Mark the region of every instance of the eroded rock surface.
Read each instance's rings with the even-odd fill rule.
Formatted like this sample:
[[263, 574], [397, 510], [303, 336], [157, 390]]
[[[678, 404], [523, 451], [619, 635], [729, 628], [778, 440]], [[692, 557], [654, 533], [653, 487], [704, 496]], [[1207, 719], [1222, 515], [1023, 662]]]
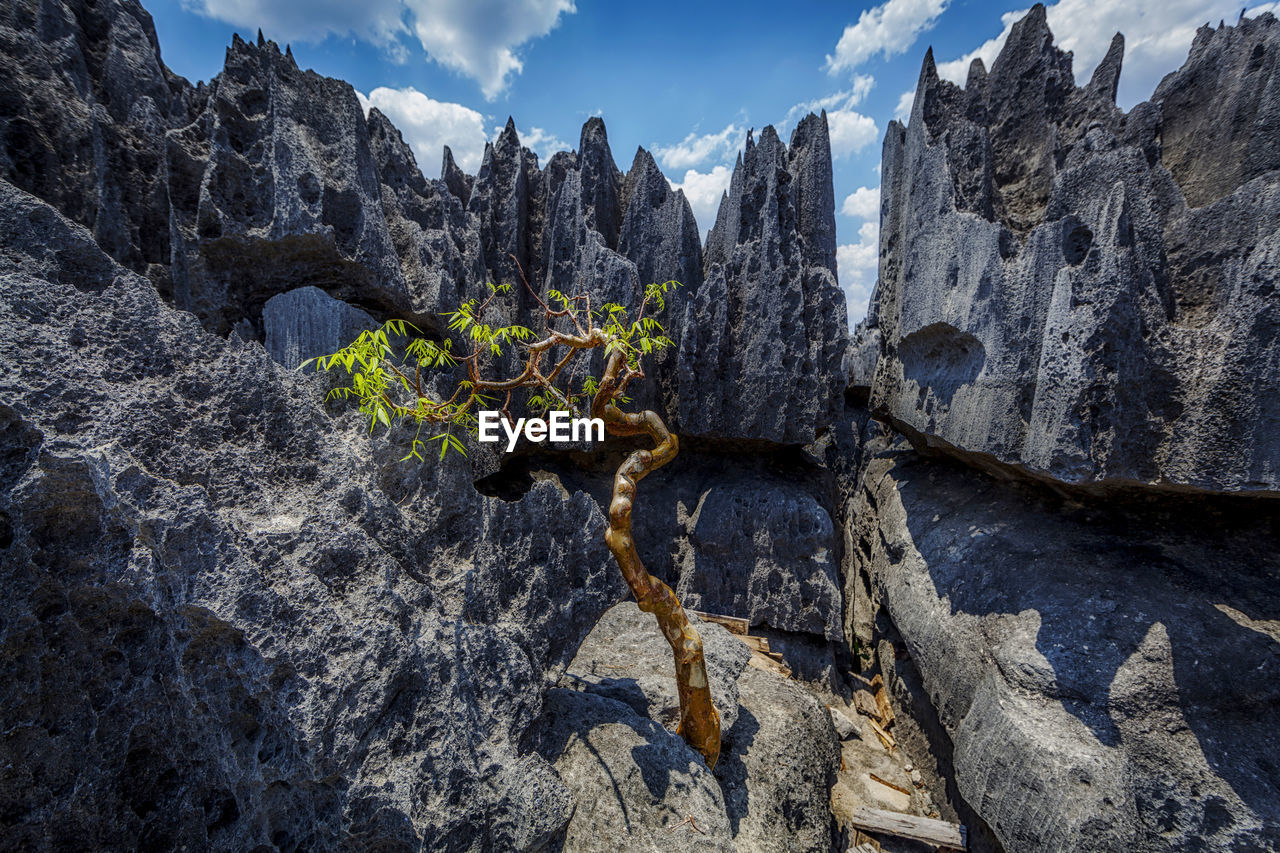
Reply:
[[1001, 482], [950, 463], [925, 460], [900, 443], [870, 458], [853, 508], [856, 573], [848, 583], [869, 582], [873, 599], [891, 620], [954, 747], [955, 784], [1009, 851], [1268, 849], [1280, 836], [1280, 782], [1273, 760], [1279, 753], [1280, 618], [1278, 535], [1274, 512], [1220, 499], [1129, 499], [1084, 507], [1027, 486]]
[[802, 119], [787, 146], [771, 126], [764, 129], [757, 144], [750, 134], [706, 243], [704, 285], [685, 305], [679, 359], [679, 423], [683, 433], [714, 438], [757, 438], [779, 443], [808, 444], [831, 420], [841, 384], [841, 360], [846, 346], [847, 320], [843, 297], [834, 279], [835, 244], [829, 139], [825, 114]]
[[713, 697], [722, 718], [723, 746], [714, 773], [671, 729], [679, 720], [670, 648], [657, 630], [654, 618], [628, 601], [611, 609], [584, 642], [564, 678], [567, 689], [551, 692], [538, 749], [557, 769], [577, 798], [563, 851], [675, 849], [745, 851], [830, 851], [834, 840], [829, 795], [840, 760], [839, 746], [828, 709], [796, 683], [746, 665], [751, 652], [718, 624], [696, 623], [703, 637]]
[[1097, 487], [1138, 483], [1169, 488], [1268, 494], [1280, 486], [1280, 413], [1274, 388], [1278, 380], [1276, 260], [1280, 253], [1280, 98], [1277, 93], [1280, 22], [1266, 13], [1230, 27], [1200, 29], [1183, 69], [1165, 78], [1151, 100], [1125, 114], [1113, 105], [1124, 42], [1119, 37], [1087, 86], [1074, 85], [1070, 55], [1055, 48], [1041, 5], [1016, 24], [989, 73], [976, 61], [964, 89], [938, 78], [931, 55], [926, 57], [909, 126], [892, 123], [885, 139], [881, 275], [871, 316], [882, 339], [871, 407], [918, 443], [960, 454], [972, 465], [1008, 466], [1073, 485]]
[[41, 0], [13, 0], [0, 9], [0, 177], [44, 199], [91, 231], [99, 245], [120, 263], [149, 276], [162, 292], [171, 292], [168, 188], [164, 154], [166, 129], [185, 124], [202, 93], [163, 65], [151, 17], [136, 0], [45, 2]]
[[316, 287], [308, 286], [276, 295], [266, 302], [263, 309], [264, 346], [277, 362], [287, 368], [295, 368], [310, 359], [335, 352], [350, 343], [363, 331], [377, 328], [380, 324], [369, 314], [332, 297]]
[[0, 746], [3, 847], [59, 850], [72, 843], [115, 848], [227, 848], [536, 849], [564, 828], [569, 794], [548, 763], [517, 748], [582, 638], [625, 589], [601, 537], [604, 520], [592, 499], [542, 483], [517, 504], [475, 494], [465, 465], [399, 465], [394, 443], [371, 440], [355, 419], [332, 419], [318, 407], [317, 382], [280, 366], [258, 345], [211, 336], [188, 314], [165, 306], [151, 285], [102, 254], [90, 234], [6, 182], [0, 182], [0, 353], [8, 365], [0, 419], [0, 562], [5, 585], [1, 717], [19, 727]]
[[301, 286], [317, 286], [339, 297], [406, 313], [414, 308], [382, 210], [382, 191], [364, 114], [351, 85], [298, 68], [291, 54], [260, 38], [254, 45], [236, 37], [227, 53], [226, 69], [209, 84], [207, 97], [193, 123], [169, 134], [166, 147], [174, 254], [175, 304], [195, 314], [209, 330], [223, 335], [241, 318], [255, 319], [270, 296]]

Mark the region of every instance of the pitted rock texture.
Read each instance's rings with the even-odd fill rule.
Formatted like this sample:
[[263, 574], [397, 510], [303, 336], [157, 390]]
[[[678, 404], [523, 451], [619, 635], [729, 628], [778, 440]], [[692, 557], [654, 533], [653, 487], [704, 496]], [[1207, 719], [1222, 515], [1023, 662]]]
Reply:
[[713, 697], [722, 720], [722, 751], [713, 775], [699, 756], [671, 731], [678, 722], [678, 704], [672, 672], [672, 653], [652, 617], [629, 601], [611, 608], [583, 643], [564, 678], [565, 689], [550, 692], [537, 751], [554, 765], [575, 796], [576, 808], [566, 833], [563, 851], [727, 850], [742, 853], [825, 853], [833, 849], [830, 791], [840, 760], [839, 746], [828, 709], [796, 683], [746, 665], [751, 652], [721, 626], [692, 619], [702, 635]]
[[427, 180], [419, 169], [413, 154], [395, 126], [374, 107], [368, 117], [369, 137], [381, 184], [382, 209], [408, 291], [412, 294], [415, 317], [431, 330], [440, 325], [438, 311], [452, 310], [477, 293], [485, 278], [475, 219], [465, 211], [471, 180], [457, 169], [446, 146], [442, 180]]
[[169, 292], [170, 241], [164, 139], [167, 128], [184, 125], [201, 93], [163, 65], [151, 17], [135, 0], [45, 2], [41, 0], [13, 0], [0, 9], [0, 177], [42, 198], [91, 231], [99, 245], [121, 263], [150, 277], [160, 290]]
[[699, 291], [685, 303], [678, 365], [679, 423], [683, 433], [714, 438], [750, 437], [779, 443], [808, 444], [831, 422], [842, 384], [841, 361], [848, 340], [844, 298], [835, 281], [835, 234], [830, 149], [826, 115], [803, 118], [786, 146], [771, 127], [765, 127], [758, 144], [749, 133], [744, 154], [740, 157], [706, 245], [704, 281]]
[[[750, 456], [700, 449], [696, 442], [685, 444], [675, 459], [644, 479], [638, 490], [633, 526], [638, 551], [648, 571], [670, 584], [688, 608], [747, 619], [753, 627], [840, 640], [842, 601], [840, 571], [844, 542], [838, 527], [836, 481], [828, 469], [843, 470], [840, 459], [856, 452], [856, 445], [835, 447], [835, 441], [821, 459], [794, 447]], [[620, 449], [610, 448], [582, 467], [566, 464], [563, 458], [546, 455], [508, 461], [504, 476], [527, 487], [538, 478], [553, 476], [572, 490], [589, 492], [607, 513], [614, 471], [624, 458]], [[849, 440], [849, 427], [841, 424], [831, 431]]]
[[909, 126], [892, 123], [885, 139], [881, 276], [871, 312], [882, 342], [871, 397], [872, 408], [918, 443], [961, 455], [972, 465], [1014, 467], [1041, 477], [1098, 490], [1133, 484], [1224, 492], [1272, 493], [1280, 486], [1280, 414], [1274, 388], [1280, 373], [1280, 303], [1275, 292], [1280, 242], [1280, 80], [1280, 22], [1267, 13], [1230, 27], [1200, 29], [1183, 69], [1166, 77], [1151, 100], [1124, 114], [1113, 105], [1124, 42], [1118, 38], [1086, 87], [1074, 86], [1069, 55], [1056, 48], [1039, 5], [1015, 26], [989, 73], [976, 61], [964, 90], [938, 78], [931, 56], [926, 57]]
[[1274, 759], [1280, 752], [1280, 548], [1275, 513], [1242, 498], [1184, 496], [1142, 499], [1132, 495], [1083, 507], [1035, 487], [1003, 482], [945, 461], [924, 460], [900, 440], [892, 446], [879, 439], [868, 460], [852, 510], [850, 599], [864, 583], [881, 618], [890, 619], [951, 742], [957, 789], [1009, 851], [1114, 851], [1269, 850], [1280, 840], [1280, 782]]
[[677, 592], [688, 606], [705, 611], [742, 616], [753, 624], [839, 639], [841, 602], [835, 529], [830, 515], [814, 496], [794, 485], [767, 480], [742, 478], [716, 484], [705, 490], [691, 510], [679, 543]]
[[247, 43], [236, 37], [227, 53], [227, 67], [210, 84], [202, 110], [191, 125], [169, 133], [167, 144], [174, 254], [175, 304], [195, 314], [210, 330], [224, 335], [241, 317], [255, 318], [271, 295], [301, 286], [317, 286], [351, 302], [361, 300], [406, 314], [414, 309], [382, 210], [381, 185], [362, 108], [349, 84], [299, 69], [290, 53], [282, 54], [273, 42]]
[[58, 850], [72, 844], [115, 849], [538, 849], [563, 830], [570, 813], [569, 793], [548, 763], [518, 746], [542, 711], [542, 700], [596, 620], [626, 591], [602, 538], [604, 520], [592, 499], [542, 483], [517, 504], [485, 498], [473, 491], [465, 465], [398, 465], [402, 446], [372, 438], [354, 416], [332, 419], [318, 407], [318, 382], [280, 366], [257, 344], [208, 335], [191, 315], [166, 307], [150, 284], [101, 253], [90, 234], [36, 199], [0, 180], [0, 355], [8, 365], [0, 409], [0, 574], [4, 579], [1, 718], [18, 727], [0, 746], [1, 847]]

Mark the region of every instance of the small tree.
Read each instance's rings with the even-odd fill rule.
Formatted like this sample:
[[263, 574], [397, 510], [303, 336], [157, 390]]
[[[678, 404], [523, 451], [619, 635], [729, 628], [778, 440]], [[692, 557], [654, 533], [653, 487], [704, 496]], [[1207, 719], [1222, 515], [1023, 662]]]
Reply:
[[[490, 286], [490, 294], [482, 303], [472, 299], [445, 316], [449, 329], [470, 343], [467, 355], [455, 355], [449, 338], [438, 343], [409, 333], [418, 329], [403, 321], [392, 320], [375, 330], [363, 332], [349, 347], [314, 360], [317, 370], [345, 369], [351, 382], [328, 392], [332, 396], [356, 399], [372, 430], [405, 421], [418, 424], [408, 458], [422, 459], [421, 450], [429, 441], [439, 441], [441, 459], [451, 450], [466, 454], [460, 431], [476, 434], [478, 409], [501, 402], [501, 416], [509, 422], [512, 401], [540, 414], [559, 408], [578, 416], [584, 408], [605, 423], [606, 433], [618, 436], [649, 436], [655, 446], [633, 451], [617, 469], [604, 539], [642, 610], [653, 613], [674, 654], [681, 715], [678, 733], [714, 767], [720, 751], [720, 722], [710, 692], [701, 639], [671, 587], [647, 573], [634, 544], [631, 522], [638, 481], [676, 456], [679, 442], [654, 411], [624, 412], [619, 405], [630, 402], [625, 393], [630, 381], [644, 379], [643, 358], [673, 344], [649, 311], [665, 309], [665, 297], [676, 282], [649, 285], [634, 319], [625, 307], [610, 302], [594, 310], [587, 294], [568, 296], [552, 289], [544, 301], [524, 280], [524, 286], [542, 308], [541, 333], [519, 325], [491, 326], [484, 319], [496, 297], [510, 292], [510, 285]], [[424, 386], [424, 370], [465, 367], [465, 376], [448, 399], [435, 399]], [[574, 386], [570, 367], [581, 354], [595, 350], [603, 351], [606, 363], [600, 380], [588, 375]], [[486, 378], [493, 362], [513, 349], [522, 356], [523, 369], [508, 379]], [[421, 436], [424, 425], [444, 427], [424, 441]]]

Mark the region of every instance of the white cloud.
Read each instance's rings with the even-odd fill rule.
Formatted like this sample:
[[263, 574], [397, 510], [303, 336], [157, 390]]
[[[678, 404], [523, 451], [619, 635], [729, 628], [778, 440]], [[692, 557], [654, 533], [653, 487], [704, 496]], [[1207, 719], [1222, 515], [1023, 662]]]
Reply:
[[436, 176], [442, 160], [443, 145], [449, 145], [457, 163], [464, 171], [474, 174], [481, 164], [486, 138], [483, 115], [461, 104], [437, 101], [411, 87], [400, 89], [377, 87], [366, 96], [356, 92], [367, 114], [370, 107], [375, 107], [385, 114], [400, 131], [412, 150], [425, 176]]
[[398, 41], [402, 36], [414, 35], [432, 60], [478, 82], [485, 97], [492, 101], [506, 88], [510, 75], [520, 73], [524, 67], [517, 50], [526, 43], [549, 33], [558, 23], [562, 14], [576, 13], [575, 0], [365, 0], [359, 4], [344, 0], [182, 0], [185, 9], [253, 31], [259, 28], [278, 41], [321, 41], [329, 36], [353, 36], [386, 48], [394, 61], [406, 58], [405, 46]]
[[678, 144], [667, 146], [653, 144], [650, 148], [666, 169], [687, 169], [698, 165], [710, 159], [724, 159], [736, 153], [743, 143], [744, 135], [743, 129], [732, 123], [719, 132], [700, 135], [692, 131]]
[[858, 233], [860, 240], [856, 243], [837, 246], [837, 275], [847, 299], [849, 328], [865, 317], [878, 272], [879, 223], [868, 221], [861, 226]]
[[931, 28], [940, 14], [946, 9], [949, 0], [889, 0], [879, 6], [862, 11], [857, 23], [845, 28], [832, 55], [826, 57], [826, 69], [832, 74], [856, 68], [878, 53], [887, 58], [902, 53], [912, 46], [921, 33]]
[[915, 87], [905, 92], [900, 96], [896, 106], [894, 115], [897, 120], [905, 124], [909, 120], [914, 101], [915, 93]]
[[816, 99], [796, 104], [789, 109], [784, 118], [777, 126], [780, 134], [805, 115], [809, 113], [819, 113], [823, 110], [834, 111], [846, 111], [861, 103], [874, 86], [875, 78], [870, 75], [854, 75], [850, 88]]
[[[521, 130], [517, 125], [517, 135], [522, 146], [530, 149], [538, 155], [540, 163], [544, 165], [556, 153], [573, 149], [572, 145], [540, 127], [532, 126], [526, 130]], [[500, 125], [494, 128], [494, 140], [502, 131], [505, 125]]]
[[690, 204], [700, 231], [704, 236], [714, 225], [721, 198], [728, 188], [732, 177], [732, 169], [724, 165], [717, 165], [709, 173], [700, 173], [692, 169], [686, 171], [683, 181], [679, 183], [668, 181], [673, 189], [682, 190]]
[[880, 133], [875, 121], [869, 117], [850, 109], [828, 111], [827, 115], [830, 140], [833, 158], [855, 154], [879, 139]]
[[282, 41], [318, 42], [331, 35], [340, 36], [352, 35], [381, 46], [390, 47], [399, 35], [408, 32], [403, 20], [405, 10], [402, 0], [368, 0], [362, 3], [352, 3], [347, 0], [295, 0], [291, 2], [276, 0], [182, 0], [183, 8], [191, 12], [228, 23], [251, 34], [260, 28], [268, 37]]
[[[1060, 0], [1046, 7], [1048, 23], [1058, 47], [1073, 52], [1073, 70], [1078, 84], [1086, 83], [1104, 56], [1115, 33], [1122, 32], [1125, 37], [1125, 53], [1117, 101], [1127, 109], [1150, 96], [1163, 76], [1182, 65], [1198, 27], [1221, 20], [1234, 23], [1242, 6], [1233, 0], [1133, 0], [1117, 4], [1109, 0]], [[1026, 14], [1024, 10], [1002, 14], [1002, 32], [961, 58], [938, 64], [939, 75], [959, 84], [964, 84], [972, 58], [981, 57], [989, 71], [1015, 20]], [[1245, 14], [1250, 17], [1280, 8], [1280, 2], [1250, 8]]]
[[845, 198], [841, 208], [841, 213], [846, 216], [868, 220], [874, 220], [878, 222], [880, 213], [880, 187], [871, 188], [861, 187]]
[[524, 43], [547, 34], [558, 24], [561, 14], [573, 14], [576, 10], [573, 0], [403, 0], [413, 14], [413, 30], [424, 48], [434, 60], [477, 81], [487, 99], [492, 100], [506, 88], [508, 75], [521, 72], [523, 65], [515, 50]]

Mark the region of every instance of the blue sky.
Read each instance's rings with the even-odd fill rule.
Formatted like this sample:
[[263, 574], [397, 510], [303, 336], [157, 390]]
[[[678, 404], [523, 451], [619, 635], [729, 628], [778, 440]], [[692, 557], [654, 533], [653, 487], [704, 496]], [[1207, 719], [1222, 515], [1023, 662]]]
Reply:
[[[217, 75], [234, 32], [289, 43], [300, 66], [346, 80], [399, 126], [429, 178], [439, 176], [442, 144], [449, 143], [462, 167], [475, 173], [486, 141], [513, 115], [523, 141], [545, 160], [557, 150], [576, 147], [581, 126], [591, 115], [603, 115], [618, 168], [627, 170], [638, 145], [651, 149], [669, 180], [686, 191], [703, 232], [713, 223], [714, 213], [748, 129], [773, 124], [785, 137], [808, 109], [827, 108], [832, 134], [841, 284], [848, 298], [851, 324], [862, 318], [876, 274], [880, 145], [889, 120], [906, 116], [925, 49], [932, 45], [942, 74], [962, 83], [971, 57], [982, 56], [989, 66], [1010, 26], [1030, 6], [1026, 2], [982, 3], [965, 0], [889, 0], [880, 3], [794, 2], [609, 2], [605, 0], [210, 0], [143, 0], [156, 22], [164, 62], [193, 82]], [[1239, 16], [1239, 0], [1060, 0], [1047, 6], [1057, 44], [1074, 52], [1077, 80], [1086, 80], [1117, 30], [1126, 33], [1126, 54], [1118, 101], [1127, 108], [1147, 97], [1162, 76], [1180, 65], [1199, 25]], [[1249, 16], [1280, 4], [1251, 5]]]

